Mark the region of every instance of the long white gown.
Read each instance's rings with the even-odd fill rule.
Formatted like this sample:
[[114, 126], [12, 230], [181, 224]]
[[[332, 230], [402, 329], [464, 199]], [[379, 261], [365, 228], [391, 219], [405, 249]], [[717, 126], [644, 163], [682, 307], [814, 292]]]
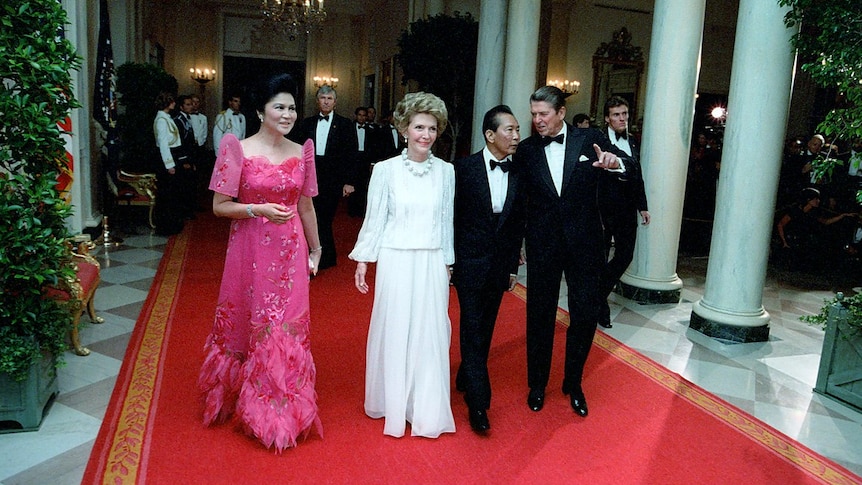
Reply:
[[449, 349], [451, 334], [451, 324], [448, 317], [449, 291], [447, 265], [454, 263], [453, 230], [454, 172], [452, 165], [432, 156], [430, 171], [422, 175], [429, 162], [418, 163], [406, 160], [400, 155], [375, 165], [369, 186], [366, 216], [350, 258], [362, 262], [377, 262], [373, 304], [366, 355], [365, 413], [372, 418], [385, 418], [384, 434], [399, 437], [404, 435], [407, 421], [411, 423], [411, 435], [435, 438], [442, 433], [455, 431], [450, 399]]

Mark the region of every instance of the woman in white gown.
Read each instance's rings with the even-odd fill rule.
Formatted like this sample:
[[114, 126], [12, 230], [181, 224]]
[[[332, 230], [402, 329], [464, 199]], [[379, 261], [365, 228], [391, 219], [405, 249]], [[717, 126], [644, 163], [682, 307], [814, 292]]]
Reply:
[[370, 290], [366, 279], [368, 263], [377, 262], [373, 305], [366, 354], [365, 413], [372, 418], [385, 418], [384, 434], [399, 437], [404, 435], [407, 421], [411, 424], [411, 435], [435, 438], [442, 433], [456, 431], [450, 403], [449, 351], [451, 327], [448, 315], [449, 291], [449, 269], [454, 260], [453, 235], [454, 173], [453, 166], [432, 155], [431, 148], [439, 132], [445, 130], [448, 119], [445, 103], [436, 96], [422, 92], [408, 94], [398, 105], [394, 114], [396, 128], [405, 138], [407, 147], [402, 154], [376, 164], [370, 180], [365, 218], [355, 247], [348, 257], [357, 262], [355, 285], [363, 295]]

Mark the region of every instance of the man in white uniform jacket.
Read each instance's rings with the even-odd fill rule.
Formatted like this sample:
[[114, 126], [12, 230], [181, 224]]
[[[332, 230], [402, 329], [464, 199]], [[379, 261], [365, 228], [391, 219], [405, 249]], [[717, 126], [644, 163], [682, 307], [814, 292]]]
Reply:
[[214, 149], [217, 153], [222, 136], [227, 133], [232, 133], [240, 140], [244, 139], [246, 135], [246, 121], [244, 116], [240, 111], [241, 100], [239, 95], [231, 95], [228, 99], [228, 109], [219, 113], [216, 117], [213, 130], [213, 143]]

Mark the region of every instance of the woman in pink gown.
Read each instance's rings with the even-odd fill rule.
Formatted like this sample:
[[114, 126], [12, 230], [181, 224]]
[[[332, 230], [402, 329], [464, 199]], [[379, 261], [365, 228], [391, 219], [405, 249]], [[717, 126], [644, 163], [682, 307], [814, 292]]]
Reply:
[[322, 436], [315, 389], [315, 367], [310, 350], [309, 329], [309, 273], [315, 274], [321, 253], [315, 214], [311, 198], [317, 194], [313, 144], [310, 140], [301, 146], [284, 137], [296, 123], [295, 84], [288, 75], [283, 74], [266, 79], [252, 98], [262, 126], [256, 134], [242, 141], [228, 134], [221, 141], [209, 188], [214, 191], [213, 210], [216, 216], [232, 218], [225, 264], [212, 332], [206, 340], [205, 359], [197, 382], [205, 397], [204, 421], [206, 425], [226, 421], [233, 416], [243, 425], [247, 433], [279, 451], [296, 445], [297, 436], [307, 435], [313, 425]]

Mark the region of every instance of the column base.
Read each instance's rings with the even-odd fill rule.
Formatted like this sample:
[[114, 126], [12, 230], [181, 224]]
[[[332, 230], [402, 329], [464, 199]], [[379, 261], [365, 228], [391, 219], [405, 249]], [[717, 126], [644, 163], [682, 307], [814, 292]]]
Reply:
[[703, 317], [692, 311], [690, 319], [689, 327], [709, 337], [734, 343], [742, 343], [761, 342], [768, 341], [769, 335], [769, 325], [765, 325], [752, 327], [739, 326], [726, 324]]
[[650, 289], [637, 287], [623, 282], [620, 282], [615, 289], [615, 292], [628, 299], [635, 301], [640, 304], [656, 304], [679, 303], [681, 296], [681, 288], [673, 289]]

